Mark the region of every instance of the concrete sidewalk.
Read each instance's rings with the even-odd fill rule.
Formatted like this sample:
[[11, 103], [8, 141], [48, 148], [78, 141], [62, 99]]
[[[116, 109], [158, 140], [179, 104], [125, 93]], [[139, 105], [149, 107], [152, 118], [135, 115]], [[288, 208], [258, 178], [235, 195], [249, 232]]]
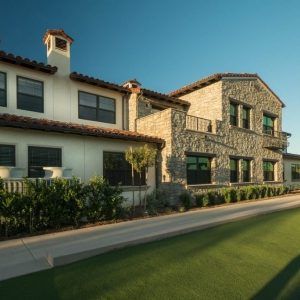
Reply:
[[296, 207], [300, 207], [300, 195], [292, 195], [266, 200], [262, 200], [194, 211], [184, 213], [132, 221], [75, 230], [26, 238], [0, 242], [0, 280], [2, 280], [46, 269], [76, 261], [109, 251], [115, 249], [131, 245], [143, 243], [210, 227], [240, 219], [287, 209]]

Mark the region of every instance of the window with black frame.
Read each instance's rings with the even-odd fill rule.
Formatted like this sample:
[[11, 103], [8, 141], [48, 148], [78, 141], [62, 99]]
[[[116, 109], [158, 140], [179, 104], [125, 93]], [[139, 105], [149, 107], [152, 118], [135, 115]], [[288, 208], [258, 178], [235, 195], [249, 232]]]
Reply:
[[193, 156], [189, 155], [186, 159], [187, 167], [187, 184], [210, 184], [211, 182], [211, 157], [199, 156]]
[[251, 181], [250, 177], [251, 179], [251, 161], [247, 159], [243, 159], [242, 162], [242, 172], [243, 182], [249, 182]]
[[30, 146], [29, 148], [28, 146], [28, 177], [33, 178], [41, 178], [45, 176], [45, 172], [42, 167], [61, 167], [62, 165], [62, 152], [61, 148], [39, 147]]
[[22, 77], [17, 77], [17, 108], [19, 109], [43, 113], [44, 111], [44, 99], [43, 82]]
[[300, 180], [300, 164], [292, 164], [291, 167], [291, 176], [292, 180]]
[[80, 91], [79, 94], [79, 118], [89, 120], [107, 123], [116, 124], [116, 108], [115, 99]]
[[275, 175], [274, 177], [275, 162], [271, 161], [263, 161], [263, 169], [264, 177], [264, 181], [274, 181]]
[[270, 135], [274, 135], [275, 131], [274, 133], [274, 126], [275, 118], [265, 114], [263, 116], [263, 133]]
[[6, 77], [6, 73], [0, 72], [0, 106], [6, 107], [7, 105], [7, 90]]
[[13, 167], [16, 165], [15, 156], [15, 146], [13, 145], [6, 145], [2, 144], [1, 146], [0, 144], [0, 166], [9, 166]]
[[[132, 184], [132, 168], [130, 164], [126, 161], [125, 157], [125, 153], [121, 152], [103, 152], [103, 175], [105, 179], [107, 179], [110, 185], [114, 185], [131, 186]], [[134, 171], [134, 186], [142, 185], [146, 184], [145, 180], [146, 176], [145, 175], [145, 171], [143, 171], [141, 175], [141, 182], [140, 177], [138, 173]]]
[[248, 129], [250, 129], [250, 111], [251, 111], [249, 107], [247, 107], [243, 106], [242, 115], [242, 122], [243, 128]]
[[231, 158], [230, 161], [230, 181], [231, 183], [235, 183], [238, 182], [238, 170], [239, 172], [238, 163], [238, 159], [235, 159]]
[[238, 105], [236, 103], [230, 102], [230, 125], [237, 126], [238, 126]]

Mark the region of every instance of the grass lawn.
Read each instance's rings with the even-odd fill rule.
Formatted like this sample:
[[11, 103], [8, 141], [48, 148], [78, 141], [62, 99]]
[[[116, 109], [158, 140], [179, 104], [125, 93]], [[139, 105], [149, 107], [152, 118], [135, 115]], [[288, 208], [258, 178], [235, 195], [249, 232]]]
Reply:
[[300, 299], [300, 208], [272, 214], [220, 226], [215, 228], [119, 250], [65, 266], [9, 280], [0, 282], [0, 299], [7, 299], [173, 299]]

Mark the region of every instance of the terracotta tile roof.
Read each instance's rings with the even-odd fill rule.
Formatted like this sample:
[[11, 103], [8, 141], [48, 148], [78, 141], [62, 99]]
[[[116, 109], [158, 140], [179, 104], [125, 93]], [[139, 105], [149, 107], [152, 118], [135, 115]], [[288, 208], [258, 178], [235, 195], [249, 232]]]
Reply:
[[254, 73], [216, 73], [192, 83], [182, 87], [182, 88], [176, 90], [169, 93], [169, 95], [175, 97], [179, 97], [198, 89], [206, 86], [216, 82], [224, 78], [257, 78], [265, 86], [282, 105], [284, 107], [286, 106], [283, 102], [273, 91], [259, 76], [258, 74]]
[[27, 68], [39, 71], [46, 73], [53, 74], [57, 72], [57, 67], [44, 64], [44, 63], [37, 62], [34, 60], [29, 60], [28, 58], [24, 58], [20, 56], [16, 56], [10, 53], [6, 53], [6, 52], [0, 50], [0, 61], [7, 63], [13, 64], [14, 65], [18, 65]]
[[71, 43], [69, 44], [72, 44], [74, 40], [70, 36], [65, 33], [63, 29], [48, 29], [43, 38], [43, 40], [44, 44], [46, 40], [48, 36], [48, 35], [61, 36], [63, 37]]
[[156, 99], [164, 101], [169, 102], [180, 105], [185, 106], [190, 106], [190, 103], [187, 101], [174, 97], [164, 94], [154, 91], [142, 88], [141, 87], [141, 91], [143, 95], [147, 97]]
[[300, 154], [285, 153], [283, 153], [283, 158], [289, 159], [293, 159], [300, 160]]
[[73, 71], [70, 75], [70, 78], [73, 80], [77, 81], [82, 82], [96, 86], [97, 86], [110, 89], [113, 90], [123, 93], [130, 93], [130, 90], [117, 84], [108, 82], [103, 80], [91, 77], [81, 74], [74, 72]]
[[45, 119], [40, 119], [28, 117], [9, 114], [0, 114], [0, 127], [8, 127], [26, 129], [54, 132], [69, 134], [83, 135], [88, 136], [110, 138], [124, 140], [136, 141], [154, 143], [161, 145], [164, 143], [164, 140], [160, 138], [139, 133], [131, 131], [112, 129], [95, 126], [64, 122]]

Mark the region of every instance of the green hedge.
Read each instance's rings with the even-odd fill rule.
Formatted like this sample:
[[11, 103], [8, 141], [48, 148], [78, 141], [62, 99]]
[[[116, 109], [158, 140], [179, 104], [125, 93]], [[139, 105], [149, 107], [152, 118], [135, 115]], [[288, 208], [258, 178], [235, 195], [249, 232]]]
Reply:
[[218, 191], [211, 191], [204, 193], [199, 193], [194, 195], [195, 201], [197, 207], [203, 207], [217, 205], [224, 203], [232, 203], [247, 200], [276, 196], [285, 194], [289, 192], [289, 188], [282, 185], [280, 186], [274, 186], [258, 185], [256, 186], [252, 186], [237, 188], [224, 188]]
[[92, 178], [87, 185], [82, 184], [79, 179], [74, 177], [70, 180], [62, 179], [53, 179], [50, 185], [46, 180], [39, 181], [25, 180], [25, 191], [22, 193], [9, 193], [4, 188], [3, 182], [0, 178], [0, 236], [6, 236], [15, 235], [21, 233], [29, 233], [49, 229], [55, 229], [66, 226], [78, 226], [83, 222], [96, 222], [104, 220], [111, 220], [119, 218], [122, 213], [122, 203], [124, 200], [121, 195], [122, 191], [119, 187], [113, 187], [109, 186], [108, 182], [101, 177], [96, 176]]

